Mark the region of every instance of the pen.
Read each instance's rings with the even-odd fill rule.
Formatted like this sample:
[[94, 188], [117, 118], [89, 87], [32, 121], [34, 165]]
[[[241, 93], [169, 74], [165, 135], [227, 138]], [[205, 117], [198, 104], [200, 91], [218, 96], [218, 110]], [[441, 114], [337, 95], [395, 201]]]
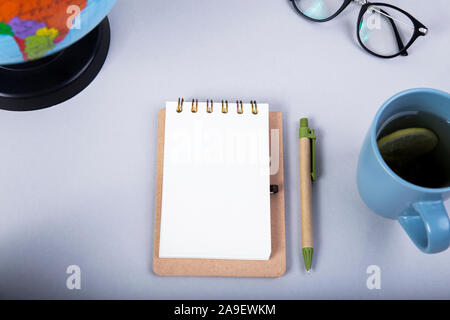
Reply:
[[300, 160], [300, 169], [301, 213], [302, 250], [306, 271], [309, 273], [311, 269], [313, 250], [313, 235], [312, 212], [312, 181], [316, 180], [315, 156], [315, 145], [316, 139], [314, 130], [308, 127], [308, 119], [303, 117], [300, 121], [299, 138]]

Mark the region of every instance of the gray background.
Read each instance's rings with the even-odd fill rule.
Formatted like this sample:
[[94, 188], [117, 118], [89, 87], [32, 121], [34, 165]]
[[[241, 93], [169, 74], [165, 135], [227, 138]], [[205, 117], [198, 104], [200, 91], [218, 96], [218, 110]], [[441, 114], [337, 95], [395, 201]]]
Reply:
[[[378, 108], [393, 94], [412, 87], [430, 87], [449, 91], [450, 10], [448, 0], [420, 1], [389, 1], [411, 12], [430, 29], [429, 35], [418, 40], [410, 50], [410, 56], [386, 60], [371, 57], [358, 47], [355, 37], [356, 21], [360, 6], [352, 3], [340, 17], [326, 24], [310, 23], [296, 14], [288, 1], [234, 0], [174, 0], [170, 1], [120, 0], [111, 14], [112, 42], [108, 59], [101, 73], [90, 86], [79, 95], [57, 107], [35, 112], [19, 113], [0, 111], [0, 298], [7, 298], [283, 298], [450, 298], [450, 251], [427, 256], [415, 248], [397, 222], [379, 217], [370, 211], [359, 198], [355, 181], [358, 154], [365, 134]], [[175, 100], [180, 96], [185, 98], [244, 99], [270, 103], [271, 109], [283, 112], [285, 149], [287, 274], [279, 279], [157, 277], [152, 271], [157, 112], [167, 100]], [[314, 188], [316, 254], [311, 277], [304, 272], [300, 244], [298, 157], [298, 118], [308, 116], [318, 135], [319, 179]], [[67, 265], [78, 264], [82, 271], [82, 289], [69, 291], [65, 286]], [[373, 263], [381, 267], [381, 290], [368, 290], [366, 268]]]

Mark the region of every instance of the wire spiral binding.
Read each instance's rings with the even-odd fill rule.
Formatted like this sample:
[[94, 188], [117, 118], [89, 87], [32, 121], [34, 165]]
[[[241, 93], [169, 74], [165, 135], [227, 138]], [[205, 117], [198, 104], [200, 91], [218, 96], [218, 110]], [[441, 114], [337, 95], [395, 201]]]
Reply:
[[213, 103], [212, 99], [210, 103], [210, 100], [207, 100], [207, 104], [206, 109], [207, 113], [212, 113], [213, 111]]
[[258, 112], [257, 105], [256, 101], [251, 101], [250, 104], [251, 102], [252, 112], [253, 114], [257, 114]]
[[194, 105], [194, 99], [192, 99], [192, 104], [191, 111], [192, 113], [196, 113], [198, 110], [198, 99], [195, 100], [195, 108]]
[[228, 102], [226, 99], [225, 103], [225, 107], [224, 104], [224, 100], [222, 100], [222, 113], [228, 113]]
[[236, 101], [237, 108], [237, 112], [238, 114], [242, 114], [243, 112], [243, 105], [242, 101]]
[[178, 101], [178, 105], [176, 110], [178, 113], [182, 112], [183, 108], [183, 104], [184, 100], [183, 98], [179, 98]]
[[[206, 113], [213, 113], [214, 101], [207, 98], [206, 105]], [[242, 100], [236, 100], [236, 111], [239, 115], [244, 113], [243, 103]], [[221, 111], [225, 114], [229, 112], [229, 105], [228, 100], [222, 100], [221, 103], [222, 107]], [[198, 99], [192, 99], [192, 103], [191, 110], [192, 113], [198, 113]], [[180, 114], [183, 110], [184, 98], [178, 98], [178, 103], [176, 111]], [[258, 114], [258, 107], [256, 101], [252, 100], [251, 102], [250, 100], [252, 114]]]

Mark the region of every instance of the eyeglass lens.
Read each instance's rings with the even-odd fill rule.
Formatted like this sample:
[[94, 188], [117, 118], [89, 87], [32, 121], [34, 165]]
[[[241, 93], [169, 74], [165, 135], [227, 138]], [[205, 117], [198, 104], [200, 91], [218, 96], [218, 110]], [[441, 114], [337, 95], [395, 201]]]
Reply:
[[303, 14], [313, 19], [320, 20], [324, 20], [330, 17], [336, 13], [343, 4], [344, 4], [345, 0], [294, 0], [297, 7]]
[[382, 56], [390, 56], [398, 54], [410, 41], [413, 38], [415, 29], [413, 21], [405, 14], [393, 8], [381, 5], [374, 5], [368, 7], [361, 19], [359, 25], [358, 35], [364, 47], [370, 51]]

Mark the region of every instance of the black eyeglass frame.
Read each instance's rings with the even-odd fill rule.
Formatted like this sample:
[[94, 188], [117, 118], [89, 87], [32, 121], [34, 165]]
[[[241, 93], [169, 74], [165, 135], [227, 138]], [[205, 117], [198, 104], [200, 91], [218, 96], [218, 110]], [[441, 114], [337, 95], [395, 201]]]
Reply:
[[[362, 5], [357, 21], [357, 26], [356, 31], [359, 44], [367, 51], [371, 54], [380, 58], [393, 58], [400, 55], [405, 56], [409, 55], [407, 51], [412, 44], [416, 41], [418, 37], [426, 35], [429, 29], [410, 14], [402, 9], [392, 5], [385, 3], [373, 3], [366, 1]], [[391, 21], [396, 37], [399, 47], [399, 52], [393, 55], [385, 56], [379, 54], [367, 48], [363, 43], [360, 37], [359, 32], [360, 25], [364, 15], [370, 6], [390, 7], [391, 8], [399, 11], [405, 15], [410, 18], [413, 23], [414, 27], [414, 31], [413, 35], [410, 40], [406, 45], [403, 45], [396, 27], [392, 20]], [[341, 7], [332, 15], [330, 17], [323, 19], [315, 19], [304, 14], [298, 7], [295, 0], [290, 0], [295, 10], [301, 15], [307, 19], [314, 22], [326, 22], [332, 20], [345, 10], [350, 3], [356, 0], [345, 0]]]

